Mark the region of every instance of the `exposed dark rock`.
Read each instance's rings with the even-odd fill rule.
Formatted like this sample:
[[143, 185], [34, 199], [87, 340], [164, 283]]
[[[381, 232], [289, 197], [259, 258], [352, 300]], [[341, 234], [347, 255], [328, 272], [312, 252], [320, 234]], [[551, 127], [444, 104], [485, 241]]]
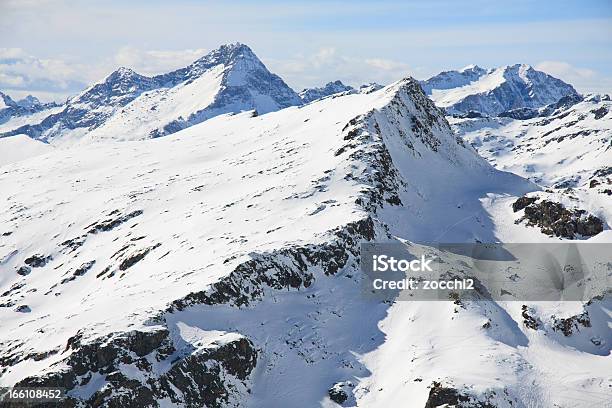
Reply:
[[444, 386], [439, 382], [434, 381], [430, 389], [429, 395], [424, 408], [450, 407], [473, 408], [495, 408], [495, 406], [488, 402], [484, 401], [480, 401], [474, 397], [461, 392], [454, 388], [446, 386]]
[[341, 383], [336, 383], [328, 390], [328, 394], [331, 400], [337, 403], [338, 404], [342, 404], [348, 399], [348, 395], [343, 388]]
[[87, 236], [88, 235], [85, 235], [71, 239], [65, 241], [60, 244], [61, 246], [69, 249], [68, 253], [69, 252], [73, 252], [74, 251], [83, 245]]
[[14, 293], [25, 286], [25, 281], [21, 281], [14, 284], [6, 291], [1, 294], [0, 293], [0, 297], [5, 297], [13, 293]]
[[183, 310], [190, 306], [198, 304], [218, 304], [229, 303], [239, 306], [245, 305], [262, 298], [266, 288], [272, 288], [277, 290], [306, 288], [310, 286], [314, 280], [314, 276], [311, 271], [313, 266], [320, 268], [326, 275], [333, 275], [346, 265], [351, 256], [356, 258], [359, 253], [359, 243], [363, 240], [372, 240], [374, 236], [374, 222], [368, 217], [335, 230], [336, 240], [325, 244], [286, 248], [270, 253], [252, 255], [253, 258], [240, 264], [225, 278], [213, 284], [210, 289], [191, 293], [183, 298], [172, 302], [167, 311]]
[[124, 271], [143, 259], [147, 254], [161, 245], [162, 244], [157, 244], [137, 251], [133, 253], [128, 256], [120, 263], [119, 268], [122, 271]]
[[[556, 102], [548, 105], [544, 107], [539, 110], [539, 117], [545, 117], [553, 115], [556, 112], [566, 110], [575, 105], [583, 100], [582, 96], [578, 94], [570, 94], [563, 97]], [[567, 115], [569, 113], [565, 112], [560, 115], [557, 115], [556, 118], [561, 118]]]
[[531, 308], [526, 305], [522, 305], [521, 309], [522, 311], [523, 322], [526, 327], [534, 330], [538, 330], [542, 325], [540, 319], [535, 316], [535, 309]]
[[96, 261], [92, 260], [83, 264], [73, 272], [72, 276], [65, 278], [61, 281], [61, 284], [64, 284], [74, 280], [78, 277], [83, 275], [89, 271], [92, 268]]
[[[141, 210], [135, 210], [128, 214], [114, 218], [107, 219], [91, 225], [87, 227], [89, 233], [96, 233], [104, 231], [109, 231], [113, 229], [135, 217], [142, 215], [143, 211]], [[110, 214], [118, 212], [116, 211]]]
[[570, 189], [576, 187], [580, 178], [579, 177], [573, 177], [565, 178], [557, 182], [553, 185], [554, 188], [559, 189]]
[[598, 180], [594, 179], [592, 179], [589, 184], [589, 188], [593, 188], [601, 184], [600, 183]]
[[587, 310], [585, 310], [581, 313], [567, 318], [557, 318], [556, 316], [552, 316], [553, 323], [552, 328], [556, 331], [560, 331], [567, 337], [572, 335], [576, 331], [580, 331], [580, 327], [586, 328], [591, 327], [591, 323], [589, 315]]
[[498, 115], [500, 117], [506, 117], [515, 119], [520, 120], [524, 120], [531, 119], [537, 117], [540, 113], [538, 109], [529, 108], [524, 106], [523, 108], [519, 108], [510, 110], [503, 112]]
[[329, 96], [340, 93], [345, 93], [349, 92], [354, 94], [355, 90], [353, 87], [345, 85], [341, 81], [337, 80], [337, 81], [327, 83], [324, 87], [311, 88], [307, 88], [301, 91], [299, 94], [300, 97], [304, 103], [309, 103], [316, 100]]
[[52, 256], [46, 256], [38, 254], [36, 254], [24, 260], [27, 265], [34, 268], [41, 267], [45, 266], [48, 262], [52, 260]]
[[25, 276], [31, 273], [31, 267], [27, 266], [22, 266], [17, 270], [17, 274], [22, 275], [20, 276]]
[[568, 210], [562, 204], [546, 200], [539, 203], [531, 203], [525, 207], [525, 214], [523, 218], [527, 220], [527, 225], [539, 227], [544, 234], [571, 239], [581, 236], [586, 237], [595, 235], [603, 231], [603, 221], [597, 217], [587, 213], [583, 210], [578, 209]]
[[97, 261], [93, 260], [92, 260], [81, 265], [73, 274], [75, 276], [81, 276], [85, 274], [95, 263]]
[[594, 115], [594, 117], [597, 121], [598, 120], [602, 118], [608, 113], [608, 111], [607, 107], [603, 106], [599, 108], [591, 111]]
[[462, 115], [461, 116], [465, 118], [484, 118], [488, 116], [477, 111], [471, 110], [469, 110], [469, 111]]
[[[85, 343], [79, 333], [68, 341], [67, 348], [72, 352], [62, 361], [69, 369], [49, 372], [39, 377], [29, 377], [17, 383], [15, 387], [62, 387], [68, 390], [87, 385], [93, 373], [104, 374], [107, 385], [93, 393], [86, 401], [72, 396], [62, 401], [62, 406], [118, 407], [123, 408], [158, 407], [160, 399], [167, 399], [174, 405], [191, 407], [202, 406], [218, 408], [224, 407], [236, 391], [234, 381], [246, 383], [257, 362], [257, 351], [248, 339], [241, 337], [216, 346], [193, 350], [183, 349], [178, 354], [167, 329], [161, 329], [114, 334]], [[119, 369], [120, 364], [130, 365], [139, 372], [139, 380], [128, 378]], [[160, 374], [154, 370], [151, 361], [163, 362], [170, 360], [171, 368]]]
[[599, 169], [594, 172], [593, 177], [604, 177], [610, 175], [612, 175], [612, 166], [606, 166], [608, 167], [603, 167]]
[[513, 212], [517, 212], [521, 210], [538, 200], [538, 197], [531, 197], [523, 196], [519, 198], [512, 204]]
[[14, 310], [17, 312], [26, 313], [31, 312], [31, 308], [27, 305], [20, 305]]

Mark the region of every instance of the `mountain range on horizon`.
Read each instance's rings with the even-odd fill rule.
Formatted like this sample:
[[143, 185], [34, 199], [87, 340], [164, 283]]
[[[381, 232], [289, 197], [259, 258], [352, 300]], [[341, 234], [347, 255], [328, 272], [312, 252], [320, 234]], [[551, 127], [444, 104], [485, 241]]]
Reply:
[[[141, 140], [170, 134], [218, 115], [251, 110], [263, 114], [292, 106], [296, 106], [342, 92], [367, 92], [381, 88], [379, 84], [366, 84], [356, 89], [337, 80], [319, 88], [308, 88], [296, 93], [278, 76], [270, 72], [247, 45], [235, 43], [219, 47], [188, 66], [171, 72], [150, 77], [139, 74], [129, 68], [119, 68], [102, 81], [91, 86], [62, 105], [52, 104], [41, 104], [32, 96], [30, 107], [20, 107], [15, 103], [0, 111], [0, 137], [21, 134], [46, 142], [57, 143], [74, 143], [86, 139], [96, 140], [115, 139], [120, 129], [124, 140]], [[567, 97], [575, 104], [582, 98], [571, 85], [526, 65], [517, 64], [488, 70], [473, 65], [457, 71], [445, 71], [419, 83], [437, 105], [451, 114], [512, 115], [538, 115], [537, 110]]]

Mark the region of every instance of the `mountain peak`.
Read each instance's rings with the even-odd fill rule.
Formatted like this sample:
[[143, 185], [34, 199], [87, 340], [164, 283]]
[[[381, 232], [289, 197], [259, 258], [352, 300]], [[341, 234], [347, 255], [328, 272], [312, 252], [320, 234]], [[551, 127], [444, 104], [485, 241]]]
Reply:
[[109, 75], [105, 80], [105, 82], [115, 82], [121, 80], [130, 80], [140, 77], [147, 78], [139, 74], [133, 70], [129, 68], [125, 67], [120, 67]]
[[16, 104], [15, 103], [12, 98], [8, 95], [4, 93], [0, 92], [0, 109], [3, 109], [7, 107], [13, 106]]
[[24, 126], [10, 132], [26, 133], [42, 140], [49, 140], [66, 135], [76, 129], [79, 133], [86, 127], [90, 132], [87, 137], [98, 138], [116, 138], [119, 129], [125, 131], [127, 123], [135, 127], [128, 132], [130, 139], [143, 139], [168, 135], [221, 114], [255, 110], [259, 115], [302, 103], [301, 99], [281, 78], [270, 72], [247, 45], [237, 42], [218, 47], [186, 67], [164, 74], [151, 77], [141, 75], [129, 68], [122, 67], [113, 72], [101, 82], [95, 84], [68, 102], [66, 107], [61, 113], [55, 114], [39, 126]]
[[514, 64], [500, 67], [487, 71], [477, 67], [467, 67], [460, 71], [444, 72], [422, 82], [423, 89], [431, 95], [438, 106], [445, 108], [449, 113], [462, 114], [472, 111], [491, 116], [497, 116], [507, 111], [522, 108], [537, 109], [555, 103], [566, 96], [579, 97], [575, 89], [570, 85], [559, 79], [537, 70], [527, 64]]
[[486, 69], [482, 68], [477, 65], [473, 64], [470, 64], [457, 71], [460, 73], [486, 73], [487, 71]]
[[353, 87], [343, 84], [340, 80], [337, 80], [332, 82], [328, 82], [325, 86], [321, 87], [307, 88], [303, 89], [299, 94], [300, 97], [304, 103], [308, 103], [331, 95], [349, 91], [356, 91]]
[[222, 45], [216, 49], [211, 51], [193, 63], [192, 65], [198, 67], [207, 69], [212, 66], [221, 64], [228, 65], [238, 60], [243, 59], [253, 61], [263, 65], [251, 48], [244, 44], [239, 42]]
[[32, 95], [27, 95], [27, 96], [16, 102], [19, 106], [31, 108], [29, 107], [33, 107], [41, 105], [41, 104], [40, 100]]
[[534, 72], [536, 71], [532, 66], [527, 64], [517, 63], [518, 64], [508, 65], [498, 68], [501, 70], [507, 73], [513, 73], [520, 74], [528, 72]]

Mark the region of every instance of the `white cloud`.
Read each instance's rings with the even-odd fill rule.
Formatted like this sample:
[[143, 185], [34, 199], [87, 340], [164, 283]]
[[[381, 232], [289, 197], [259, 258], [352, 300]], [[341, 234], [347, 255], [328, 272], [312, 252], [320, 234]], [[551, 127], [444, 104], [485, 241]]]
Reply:
[[28, 54], [25, 50], [18, 48], [0, 48], [0, 90], [21, 94], [25, 91], [35, 94], [39, 93], [54, 96], [50, 99], [62, 99], [83, 88], [91, 79], [90, 75], [94, 70], [81, 64], [70, 63], [60, 59], [42, 59]]
[[113, 58], [115, 65], [128, 67], [144, 75], [153, 75], [162, 73], [184, 67], [206, 54], [206, 50], [202, 48], [198, 49], [172, 50], [141, 50], [133, 47], [125, 46], [120, 48]]
[[368, 65], [374, 68], [379, 69], [386, 71], [396, 71], [400, 70], [403, 71], [407, 71], [410, 69], [408, 64], [386, 59], [374, 58], [376, 59], [366, 59], [365, 62]]
[[5, 59], [10, 59], [23, 58], [27, 56], [27, 54], [20, 48], [0, 48], [0, 59], [4, 60]]
[[580, 92], [591, 92], [608, 93], [612, 92], [612, 78], [606, 77], [591, 69], [578, 67], [572, 65], [566, 62], [558, 61], [542, 61], [535, 66], [536, 69], [545, 72], [566, 82], [574, 86]]
[[25, 85], [25, 81], [24, 78], [18, 75], [10, 74], [6, 74], [2, 72], [0, 72], [0, 84], [4, 84], [8, 85], [12, 87], [19, 87]]
[[412, 74], [413, 71], [408, 64], [388, 59], [376, 58], [364, 59], [338, 53], [335, 47], [322, 47], [311, 55], [298, 54], [291, 58], [284, 60], [264, 60], [270, 70], [278, 74], [297, 90], [307, 87], [320, 86], [328, 82], [339, 79], [345, 83], [356, 86], [369, 82], [377, 82], [384, 85]]
[[121, 47], [113, 57], [91, 63], [73, 62], [73, 58], [68, 57], [60, 58], [41, 58], [31, 55], [21, 48], [0, 48], [0, 90], [11, 95], [21, 95], [32, 94], [44, 101], [52, 100], [61, 101], [79, 92], [93, 83], [101, 80], [107, 75], [121, 66], [129, 67], [144, 75], [152, 75], [170, 71], [187, 65], [205, 54], [205, 49], [167, 50], [142, 50], [132, 47]]

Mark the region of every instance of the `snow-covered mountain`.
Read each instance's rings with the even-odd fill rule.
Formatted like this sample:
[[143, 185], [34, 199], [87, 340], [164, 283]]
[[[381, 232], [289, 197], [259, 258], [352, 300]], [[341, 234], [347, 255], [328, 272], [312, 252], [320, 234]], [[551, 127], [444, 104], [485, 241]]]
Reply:
[[324, 87], [306, 88], [302, 90], [299, 94], [300, 97], [304, 103], [309, 103], [327, 96], [344, 92], [352, 92], [356, 90], [352, 87], [344, 84], [339, 80], [335, 80], [337, 81], [327, 83]]
[[593, 180], [594, 174], [601, 171], [612, 164], [612, 149], [610, 143], [612, 139], [612, 103], [609, 95], [588, 95], [583, 101], [571, 106], [560, 108], [544, 116], [521, 120], [506, 117], [488, 118], [449, 118], [456, 132], [474, 145], [481, 155], [500, 169], [513, 172], [547, 187], [557, 186], [562, 188], [586, 186]]
[[243, 44], [236, 43], [222, 46], [186, 67], [169, 73], [151, 77], [144, 76], [126, 68], [121, 68], [111, 74], [103, 81], [92, 86], [77, 96], [69, 100], [62, 111], [47, 116], [38, 123], [24, 125], [4, 134], [9, 135], [24, 133], [34, 138], [50, 142], [70, 142], [86, 140], [115, 139], [119, 136], [125, 140], [139, 140], [170, 134], [220, 114], [241, 112], [247, 110], [255, 110], [260, 114], [266, 113], [290, 106], [302, 104], [299, 96], [277, 76], [269, 72], [249, 47]]
[[[570, 85], [526, 65], [514, 65], [487, 71], [476, 66], [467, 67], [462, 70], [445, 72], [420, 83], [437, 105], [445, 110], [457, 136], [471, 143], [483, 157], [500, 170], [509, 171], [532, 180], [545, 189], [522, 199], [529, 203], [537, 202], [527, 212], [539, 212], [528, 224], [541, 223], [547, 213], [555, 213], [555, 219], [579, 219], [584, 210], [596, 216], [597, 231], [612, 223], [609, 170], [612, 159], [610, 144], [612, 124], [606, 116], [610, 108], [609, 96], [589, 96], [585, 100]], [[566, 238], [580, 238], [576, 231], [584, 228], [555, 229], [552, 225], [542, 226], [542, 230]]]
[[298, 93], [304, 103], [309, 103], [333, 95], [334, 97], [353, 93], [370, 93], [383, 88], [383, 86], [374, 82], [361, 85], [358, 89], [343, 84], [340, 80], [328, 83], [323, 87], [307, 88]]
[[[384, 88], [372, 83], [355, 90], [338, 82], [296, 94], [278, 77], [270, 73], [245, 44], [225, 45], [182, 69], [149, 78], [123, 67], [63, 105], [9, 118], [0, 130], [0, 221], [0, 386], [60, 386], [69, 390], [65, 406], [170, 407], [418, 407], [507, 408], [604, 406], [612, 397], [609, 378], [612, 337], [609, 327], [612, 297], [604, 291], [584, 302], [495, 301], [484, 283], [477, 302], [454, 298], [439, 301], [381, 300], [370, 295], [360, 263], [361, 242], [404, 242], [413, 254], [436, 253], [457, 277], [468, 277], [470, 259], [439, 251], [432, 243], [553, 242], [574, 239], [610, 244], [612, 217], [612, 103], [608, 96], [580, 96], [568, 85], [523, 65], [487, 71], [475, 66], [443, 73], [422, 83], [407, 78]], [[521, 279], [532, 270], [517, 268], [508, 279]], [[451, 101], [443, 112], [420, 88], [437, 100]], [[18, 102], [24, 110], [40, 105], [32, 98]]]
[[512, 172], [532, 180], [545, 189], [532, 197], [558, 203], [568, 208], [585, 210], [611, 225], [612, 221], [612, 115], [612, 103], [609, 95], [588, 95], [580, 102], [557, 103], [535, 111], [527, 111], [526, 119], [515, 119], [511, 117], [476, 117], [470, 118], [448, 117], [456, 134], [472, 144], [484, 158], [499, 169]]
[[459, 70], [444, 71], [426, 80], [420, 82], [422, 87], [426, 94], [431, 95], [432, 90], [444, 90], [462, 87], [476, 81], [488, 73], [486, 70], [476, 65], [470, 65]]
[[530, 308], [520, 302], [386, 302], [364, 295], [359, 260], [360, 242], [408, 240], [415, 242], [511, 242], [515, 240], [552, 241], [536, 229], [514, 224], [511, 205], [519, 196], [536, 193], [539, 187], [521, 177], [495, 169], [452, 132], [442, 112], [427, 98], [416, 81], [407, 79], [374, 92], [349, 94], [259, 116], [248, 113], [216, 117], [164, 138], [134, 142], [81, 145], [0, 167], [0, 190], [10, 192], [0, 204], [0, 322], [0, 386], [63, 385], [75, 406], [146, 406], [291, 407], [336, 406], [390, 407], [408, 403], [416, 407], [510, 407], [603, 405], [609, 395], [610, 333], [607, 329], [609, 300], [604, 298], [586, 304], [546, 302]]
[[467, 114], [474, 112], [490, 116], [496, 116], [508, 111], [523, 108], [537, 109], [556, 102], [565, 97], [579, 98], [578, 94], [572, 86], [543, 72], [535, 70], [531, 66], [523, 64], [518, 64], [492, 69], [487, 71], [477, 66], [471, 66], [459, 71], [446, 71], [420, 83], [438, 107], [444, 108], [449, 114]]
[[58, 106], [58, 105], [52, 102], [50, 103], [41, 103], [36, 97], [29, 95], [22, 99], [17, 101], [13, 100], [10, 96], [0, 91], [0, 126], [5, 126], [14, 118], [18, 118], [27, 117], [42, 111], [47, 111]]

